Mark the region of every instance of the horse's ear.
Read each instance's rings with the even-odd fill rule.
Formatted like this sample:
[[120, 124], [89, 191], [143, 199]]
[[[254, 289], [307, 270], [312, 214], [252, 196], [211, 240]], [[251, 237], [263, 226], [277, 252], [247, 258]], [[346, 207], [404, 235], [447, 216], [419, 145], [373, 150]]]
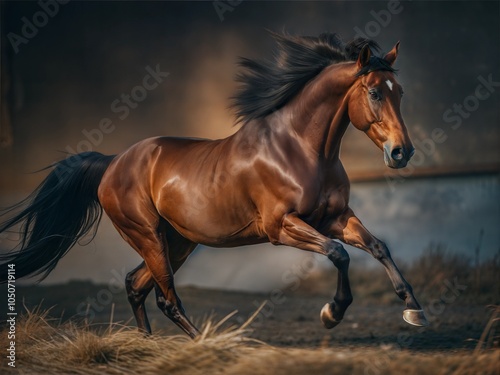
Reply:
[[390, 51], [384, 56], [384, 60], [385, 60], [392, 66], [394, 63], [397, 57], [399, 48], [400, 42], [398, 41], [391, 51]]
[[368, 44], [366, 44], [361, 50], [359, 53], [358, 57], [357, 62], [358, 69], [360, 69], [367, 65], [368, 65], [369, 62], [371, 57], [371, 50]]

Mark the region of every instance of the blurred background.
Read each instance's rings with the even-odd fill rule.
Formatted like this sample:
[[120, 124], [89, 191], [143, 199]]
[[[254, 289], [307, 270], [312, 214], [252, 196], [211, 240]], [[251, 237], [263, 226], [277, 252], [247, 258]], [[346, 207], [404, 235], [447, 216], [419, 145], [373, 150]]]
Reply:
[[[350, 127], [344, 139], [341, 157], [352, 181], [351, 206], [370, 231], [387, 243], [394, 257], [408, 263], [420, 256], [423, 250], [433, 246], [478, 263], [498, 256], [500, 249], [499, 135], [500, 47], [500, 5], [494, 1], [444, 2], [416, 1], [297, 2], [209, 1], [202, 2], [92, 1], [48, 2], [1, 1], [1, 61], [0, 204], [5, 207], [27, 196], [41, 181], [47, 172], [32, 173], [66, 156], [62, 152], [79, 152], [91, 149], [106, 154], [120, 153], [139, 140], [156, 135], [215, 138], [226, 137], [237, 130], [227, 101], [237, 87], [234, 81], [237, 57], [262, 58], [272, 57], [273, 43], [266, 29], [302, 35], [317, 35], [326, 31], [339, 32], [345, 41], [363, 35], [375, 39], [386, 52], [400, 39], [401, 46], [396, 68], [405, 92], [401, 110], [417, 150], [412, 165], [399, 172], [390, 171], [384, 166], [382, 154], [365, 135]], [[232, 249], [211, 249], [200, 246], [177, 274], [177, 283], [217, 288], [263, 291], [284, 285], [295, 268], [310, 264], [310, 255], [297, 250], [264, 245]], [[73, 279], [89, 279], [95, 282], [106, 282], [136, 266], [141, 260], [104, 217], [96, 239], [87, 246], [74, 248], [43, 283], [64, 282]], [[360, 250], [349, 248], [353, 267], [380, 266]], [[155, 88], [144, 90], [143, 80], [152, 71], [162, 71]], [[14, 235], [0, 237], [0, 249], [12, 248]], [[314, 268], [330, 267], [328, 260], [314, 257]], [[106, 134], [99, 129], [102, 121], [112, 121]]]

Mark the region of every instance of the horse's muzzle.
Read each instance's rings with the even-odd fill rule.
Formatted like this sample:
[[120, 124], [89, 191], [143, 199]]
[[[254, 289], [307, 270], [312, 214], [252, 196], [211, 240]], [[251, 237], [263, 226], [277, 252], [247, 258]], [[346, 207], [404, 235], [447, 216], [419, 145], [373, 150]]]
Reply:
[[412, 145], [409, 149], [401, 146], [397, 146], [393, 147], [389, 145], [384, 145], [383, 152], [384, 150], [384, 159], [385, 163], [388, 167], [397, 169], [405, 167], [415, 152], [415, 150]]

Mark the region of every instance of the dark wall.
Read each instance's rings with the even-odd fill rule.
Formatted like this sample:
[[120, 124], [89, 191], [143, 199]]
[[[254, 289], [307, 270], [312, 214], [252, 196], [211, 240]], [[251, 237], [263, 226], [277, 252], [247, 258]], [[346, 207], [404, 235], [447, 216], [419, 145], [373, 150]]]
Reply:
[[[159, 134], [216, 138], [226, 136], [234, 131], [232, 114], [227, 110], [227, 99], [234, 90], [235, 61], [240, 54], [250, 57], [271, 57], [272, 43], [266, 29], [313, 35], [334, 30], [349, 40], [360, 30], [375, 38], [387, 51], [400, 39], [399, 79], [405, 88], [403, 113], [412, 136], [422, 147], [422, 166], [472, 166], [483, 163], [499, 162], [499, 84], [493, 85], [486, 100], [473, 99], [482, 78], [500, 82], [499, 3], [491, 1], [438, 2], [416, 1], [397, 4], [393, 2], [243, 2], [233, 7], [223, 2], [70, 1], [49, 16], [46, 25], [38, 28], [37, 34], [10, 51], [14, 96], [12, 119], [14, 142], [11, 146], [0, 150], [0, 191], [29, 190], [40, 181], [41, 176], [27, 174], [63, 157], [58, 151], [85, 149], [91, 141], [91, 147], [106, 154], [119, 152], [138, 140]], [[350, 130], [344, 143], [342, 156], [348, 171], [384, 171], [382, 156], [365, 136]], [[118, 118], [126, 112], [113, 113], [111, 104], [140, 85], [147, 74], [147, 66], [170, 74], [123, 118]], [[25, 18], [30, 21], [42, 10], [37, 2], [10, 2], [5, 7], [3, 33], [13, 38], [13, 33], [22, 37]], [[428, 139], [436, 128], [442, 129], [447, 139], [426, 154]], [[101, 137], [94, 131], [105, 117], [112, 121], [112, 131]], [[453, 105], [465, 102], [470, 108], [457, 117]]]

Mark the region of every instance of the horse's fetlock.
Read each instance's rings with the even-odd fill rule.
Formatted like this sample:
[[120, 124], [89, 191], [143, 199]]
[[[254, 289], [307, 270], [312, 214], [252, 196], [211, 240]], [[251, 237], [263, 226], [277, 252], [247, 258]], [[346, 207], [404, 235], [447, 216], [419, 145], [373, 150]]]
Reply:
[[402, 287], [397, 287], [395, 290], [396, 293], [400, 299], [405, 301], [409, 298], [410, 298], [412, 294], [412, 290], [411, 287], [401, 286]]
[[344, 311], [351, 305], [353, 301], [353, 297], [351, 296], [348, 296], [340, 298], [334, 297], [335, 305], [338, 306], [339, 310]]

